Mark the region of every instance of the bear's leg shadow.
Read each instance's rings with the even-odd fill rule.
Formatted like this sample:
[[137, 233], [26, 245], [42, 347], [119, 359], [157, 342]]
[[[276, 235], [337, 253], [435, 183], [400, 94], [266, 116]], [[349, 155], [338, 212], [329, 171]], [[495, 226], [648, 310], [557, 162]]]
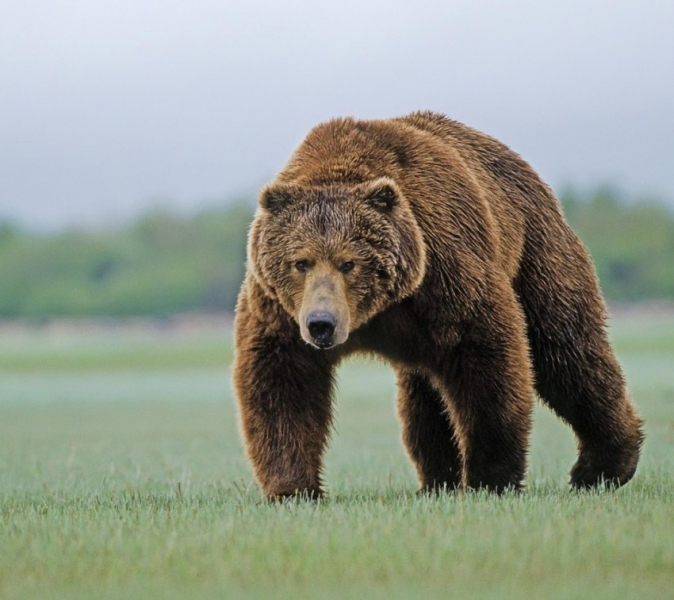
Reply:
[[446, 387], [450, 410], [464, 459], [464, 485], [468, 488], [485, 488], [499, 493], [511, 489], [520, 489], [525, 475], [534, 396], [532, 376], [523, 314], [508, 283], [495, 278], [490, 284], [490, 293], [481, 302], [474, 317], [456, 348], [452, 350], [442, 375]]
[[454, 435], [454, 429], [447, 411], [447, 406], [439, 391], [424, 374], [414, 370], [399, 368], [397, 372], [398, 396], [398, 412], [402, 425], [403, 442], [416, 468], [422, 491], [429, 492], [454, 489], [462, 485], [462, 459], [459, 447]]
[[614, 486], [622, 485], [631, 479], [636, 469], [643, 437], [641, 429], [642, 423], [627, 392], [621, 369], [610, 346], [605, 329], [605, 310], [592, 265], [586, 253], [575, 237], [570, 237], [564, 254], [540, 241], [535, 252], [525, 253], [517, 286], [528, 322], [528, 332], [533, 359], [537, 390], [542, 399], [565, 421], [571, 425], [578, 439], [579, 457], [571, 472], [571, 484], [579, 489], [604, 483]]
[[239, 404], [241, 426], [248, 456], [264, 493], [272, 499], [299, 495], [317, 499], [322, 493], [321, 471], [324, 450], [328, 440], [331, 420], [331, 395], [333, 383], [332, 368], [326, 354], [312, 349], [297, 336], [297, 340], [283, 340], [256, 330], [253, 322], [245, 326], [246, 333], [238, 343], [234, 368], [234, 381]]

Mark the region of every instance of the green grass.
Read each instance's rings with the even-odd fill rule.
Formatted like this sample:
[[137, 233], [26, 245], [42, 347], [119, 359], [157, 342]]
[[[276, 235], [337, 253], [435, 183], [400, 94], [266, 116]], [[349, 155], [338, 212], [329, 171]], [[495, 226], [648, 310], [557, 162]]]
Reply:
[[330, 498], [317, 504], [270, 505], [261, 499], [242, 454], [227, 364], [231, 356], [228, 331], [189, 335], [113, 335], [9, 336], [0, 348], [0, 598], [189, 598], [193, 597], [362, 598], [674, 598], [674, 320], [617, 321], [612, 331], [632, 392], [646, 420], [648, 436], [638, 474], [629, 485], [613, 493], [571, 493], [566, 485], [567, 472], [575, 457], [574, 439], [569, 430], [542, 407], [537, 408], [526, 493], [498, 498], [483, 494], [418, 498], [413, 470], [404, 453], [395, 416], [393, 377], [384, 365], [352, 361], [340, 371], [336, 429], [326, 463]]

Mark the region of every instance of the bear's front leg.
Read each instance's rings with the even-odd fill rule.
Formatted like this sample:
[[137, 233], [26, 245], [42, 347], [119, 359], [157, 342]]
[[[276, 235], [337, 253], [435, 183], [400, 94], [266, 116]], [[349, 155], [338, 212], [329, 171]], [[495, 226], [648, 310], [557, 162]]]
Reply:
[[274, 321], [274, 315], [267, 314], [271, 322], [264, 321], [249, 312], [245, 301], [241, 301], [237, 310], [236, 329], [236, 356], [234, 366], [234, 383], [239, 406], [242, 431], [248, 456], [263, 492], [272, 499], [298, 495], [316, 498], [322, 494], [321, 483], [322, 458], [328, 437], [331, 418], [332, 364], [326, 352], [314, 349], [304, 342], [292, 321], [281, 319]]
[[443, 374], [451, 412], [464, 462], [463, 485], [468, 488], [484, 488], [497, 492], [521, 488], [525, 473], [534, 395], [530, 363], [523, 314], [511, 289], [505, 285], [493, 285], [488, 298], [483, 299], [472, 322], [468, 326], [459, 345], [455, 348]]

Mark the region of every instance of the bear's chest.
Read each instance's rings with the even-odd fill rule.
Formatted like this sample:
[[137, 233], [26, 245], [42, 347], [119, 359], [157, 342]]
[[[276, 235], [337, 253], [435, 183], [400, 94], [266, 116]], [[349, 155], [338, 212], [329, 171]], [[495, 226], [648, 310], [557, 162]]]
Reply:
[[[408, 300], [401, 303], [376, 316], [352, 334], [347, 344], [346, 353], [362, 352], [375, 354], [392, 362], [411, 367], [426, 366], [430, 357], [438, 352], [438, 332], [432, 320], [416, 311], [412, 301]], [[445, 332], [442, 337], [452, 346], [451, 340], [454, 336]]]

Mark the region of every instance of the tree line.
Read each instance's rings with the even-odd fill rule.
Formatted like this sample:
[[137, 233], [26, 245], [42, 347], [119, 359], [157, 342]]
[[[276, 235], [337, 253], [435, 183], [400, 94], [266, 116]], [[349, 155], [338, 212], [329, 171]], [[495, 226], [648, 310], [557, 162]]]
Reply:
[[[0, 318], [42, 319], [57, 316], [108, 316], [169, 315], [188, 311], [221, 312], [232, 311], [244, 272], [247, 230], [254, 211], [254, 203], [250, 200], [185, 216], [162, 210], [153, 210], [127, 226], [95, 231], [72, 230], [48, 234], [26, 231], [5, 223], [0, 225]], [[611, 189], [598, 189], [588, 194], [568, 189], [560, 196], [567, 220], [587, 246], [593, 256], [604, 292], [610, 302], [633, 302], [650, 299], [674, 299], [674, 211], [655, 201], [627, 199]]]

